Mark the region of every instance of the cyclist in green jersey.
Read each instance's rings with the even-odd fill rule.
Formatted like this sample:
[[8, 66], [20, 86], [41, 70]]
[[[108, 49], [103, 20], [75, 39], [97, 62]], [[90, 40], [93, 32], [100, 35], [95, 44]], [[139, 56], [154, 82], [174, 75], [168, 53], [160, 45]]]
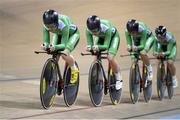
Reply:
[[[132, 19], [127, 22], [127, 23], [125, 32], [127, 44], [128, 45], [127, 50], [128, 51], [131, 53], [135, 52], [140, 51], [141, 55], [141, 58], [143, 62], [144, 62], [147, 67], [148, 73], [147, 79], [150, 83], [152, 80], [153, 76], [152, 67], [150, 63], [149, 59], [147, 55], [148, 52], [151, 48], [153, 44], [154, 38], [155, 40], [154, 36], [148, 26], [144, 23], [143, 22]], [[131, 55], [131, 58], [134, 63], [134, 55]]]
[[112, 68], [112, 70], [115, 74], [116, 78], [116, 89], [118, 90], [122, 88], [122, 79], [120, 75], [120, 69], [116, 60], [115, 61], [115, 57], [119, 47], [120, 39], [119, 34], [116, 28], [107, 20], [101, 19], [97, 16], [95, 15], [91, 15], [93, 16], [89, 16], [87, 20], [87, 26], [86, 31], [87, 43], [86, 50], [89, 51], [93, 50], [94, 51], [103, 51], [107, 50], [109, 54], [108, 54], [107, 58]]
[[[75, 61], [72, 55], [70, 54], [74, 49], [78, 43], [80, 38], [80, 34], [78, 29], [76, 25], [73, 23], [69, 17], [61, 14], [59, 14], [54, 10], [48, 9], [50, 10], [46, 10], [43, 14], [43, 43], [41, 46], [42, 49], [45, 50], [55, 51], [59, 50], [63, 52], [65, 55], [62, 54], [62, 58], [67, 62], [70, 67], [71, 65], [71, 78], [70, 83], [76, 83], [78, 75], [78, 69], [75, 63]], [[54, 34], [53, 35], [51, 44], [50, 42], [50, 33]], [[59, 60], [59, 55], [58, 58]]]
[[172, 76], [172, 80], [173, 86], [174, 88], [178, 86], [178, 82], [176, 76], [176, 69], [174, 65], [174, 62], [176, 58], [177, 49], [175, 48], [177, 48], [176, 41], [172, 33], [167, 31], [166, 27], [165, 27], [161, 25], [159, 26], [155, 29], [155, 35], [156, 37], [153, 48], [153, 55], [157, 57], [167, 57], [167, 64], [169, 69]]

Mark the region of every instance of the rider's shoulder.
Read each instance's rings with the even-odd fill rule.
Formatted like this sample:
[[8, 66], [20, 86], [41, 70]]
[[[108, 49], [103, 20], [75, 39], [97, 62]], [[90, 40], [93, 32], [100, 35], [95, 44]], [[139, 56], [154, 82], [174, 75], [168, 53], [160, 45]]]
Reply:
[[142, 32], [146, 30], [146, 28], [147, 28], [145, 23], [141, 21], [137, 21], [139, 24], [138, 28], [138, 32]]

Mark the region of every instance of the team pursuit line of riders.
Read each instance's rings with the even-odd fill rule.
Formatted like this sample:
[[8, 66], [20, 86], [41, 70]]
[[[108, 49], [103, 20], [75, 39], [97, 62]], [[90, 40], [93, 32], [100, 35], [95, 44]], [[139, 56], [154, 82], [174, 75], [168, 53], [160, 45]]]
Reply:
[[[140, 58], [146, 66], [147, 70], [147, 76], [146, 78], [148, 82], [152, 82], [153, 76], [152, 66], [149, 60], [148, 53], [152, 47], [153, 52], [153, 56], [159, 60], [160, 63], [159, 57], [160, 58], [166, 57], [167, 66], [171, 74], [172, 84], [173, 88], [177, 87], [178, 83], [176, 75], [176, 69], [174, 63], [176, 59], [177, 49], [176, 41], [172, 33], [168, 31], [165, 26], [162, 25], [156, 26], [154, 34], [151, 30], [145, 23], [134, 19], [132, 19], [127, 22], [125, 30], [125, 34], [127, 45], [127, 50], [131, 58], [132, 63], [135, 62], [135, 52], [139, 52]], [[66, 63], [70, 66], [71, 71], [70, 84], [76, 84], [79, 71], [78, 67], [75, 62], [75, 60], [71, 53], [76, 47], [80, 39], [80, 32], [78, 28], [68, 16], [59, 13], [51, 9], [47, 9], [43, 14], [43, 43], [40, 48], [45, 51], [49, 51], [52, 52], [57, 51], [61, 51], [61, 56]], [[123, 87], [123, 82], [122, 77], [120, 73], [120, 68], [117, 61], [115, 57], [117, 53], [118, 49], [120, 45], [120, 36], [118, 31], [115, 26], [113, 26], [111, 22], [107, 20], [102, 19], [95, 15], [92, 15], [87, 18], [86, 26], [87, 25], [85, 32], [87, 41], [86, 51], [95, 53], [102, 51], [107, 51], [107, 59], [115, 77], [115, 89], [118, 90]], [[50, 33], [53, 33], [52, 42], [50, 42]], [[57, 54], [57, 61], [59, 60], [59, 56]]]

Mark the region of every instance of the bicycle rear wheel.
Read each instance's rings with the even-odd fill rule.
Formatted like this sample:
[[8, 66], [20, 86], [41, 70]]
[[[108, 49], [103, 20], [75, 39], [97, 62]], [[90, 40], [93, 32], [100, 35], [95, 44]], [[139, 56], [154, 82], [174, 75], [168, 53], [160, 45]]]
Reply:
[[[67, 65], [66, 64], [64, 75], [64, 93], [63, 91], [64, 96], [64, 100], [66, 105], [69, 106], [73, 105], [75, 102], [78, 94], [79, 86], [79, 72], [78, 75], [77, 82], [73, 84], [70, 83], [71, 75], [71, 68]], [[78, 65], [75, 61], [75, 63], [78, 68], [79, 69]]]
[[40, 93], [41, 103], [44, 108], [47, 109], [52, 106], [53, 103], [55, 99], [57, 87], [57, 65], [55, 61], [51, 58], [47, 60], [43, 68], [40, 81]]
[[147, 69], [144, 65], [143, 72], [143, 78], [142, 76], [144, 83], [143, 87], [143, 91], [145, 102], [149, 103], [148, 102], [151, 100], [152, 94], [152, 81], [147, 81]]
[[130, 97], [133, 104], [137, 103], [139, 99], [140, 93], [140, 78], [139, 74], [140, 76], [139, 70], [137, 65], [133, 63], [130, 69], [129, 83]]
[[93, 105], [96, 106], [96, 107], [101, 105], [104, 94], [104, 88], [103, 79], [103, 75], [101, 63], [97, 62], [99, 61], [94, 61], [91, 65], [89, 72], [89, 76], [88, 83], [90, 98]]
[[164, 64], [160, 63], [157, 68], [157, 91], [158, 97], [161, 101], [164, 97], [165, 89], [166, 89], [165, 80], [165, 68]]
[[111, 67], [108, 71], [108, 79], [110, 84], [109, 87], [109, 91], [110, 97], [112, 104], [114, 104], [115, 105], [120, 103], [122, 91], [122, 87], [120, 90], [116, 90], [115, 85], [116, 85], [116, 81], [114, 73], [113, 74]]
[[172, 75], [170, 73], [169, 69], [167, 69], [167, 90], [169, 99], [172, 99], [174, 92], [174, 90], [172, 80]]

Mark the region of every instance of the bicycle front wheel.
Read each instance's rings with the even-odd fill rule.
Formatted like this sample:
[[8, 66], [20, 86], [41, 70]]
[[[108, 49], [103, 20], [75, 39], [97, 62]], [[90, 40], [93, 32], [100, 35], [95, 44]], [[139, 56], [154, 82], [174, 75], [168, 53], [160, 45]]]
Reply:
[[130, 97], [133, 104], [137, 103], [139, 99], [140, 93], [140, 78], [139, 74], [140, 76], [139, 70], [137, 65], [133, 63], [130, 69], [129, 83]]
[[157, 91], [158, 97], [161, 101], [164, 97], [165, 89], [166, 89], [165, 78], [165, 68], [164, 64], [160, 63], [157, 68]]
[[104, 94], [104, 88], [103, 79], [103, 75], [101, 63], [97, 62], [99, 61], [94, 61], [91, 65], [89, 72], [89, 77], [88, 81], [89, 91], [91, 101], [94, 106], [96, 106], [96, 107], [101, 105]]
[[40, 81], [40, 93], [41, 103], [44, 108], [47, 109], [52, 106], [55, 99], [57, 87], [57, 65], [55, 61], [51, 58], [47, 60], [43, 68]]

